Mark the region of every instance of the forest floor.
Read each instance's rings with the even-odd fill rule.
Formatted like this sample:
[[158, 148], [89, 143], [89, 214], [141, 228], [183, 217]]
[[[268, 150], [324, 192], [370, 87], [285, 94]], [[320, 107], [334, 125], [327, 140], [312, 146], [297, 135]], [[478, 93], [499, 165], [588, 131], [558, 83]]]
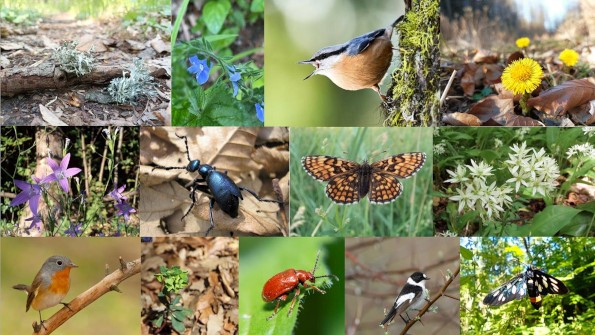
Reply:
[[[67, 15], [58, 15], [44, 18], [32, 26], [15, 26], [6, 22], [1, 25], [2, 39], [0, 46], [2, 53], [0, 57], [2, 84], [1, 124], [9, 125], [162, 125], [170, 122], [169, 105], [171, 89], [171, 50], [168, 36], [158, 30], [143, 31], [143, 26], [135, 25], [124, 26], [120, 19], [81, 21]], [[124, 75], [129, 78], [134, 59], [139, 59], [152, 77], [154, 90], [150, 95], [143, 94], [129, 103], [115, 103], [107, 92], [107, 86], [112, 79]], [[60, 67], [52, 57], [52, 52], [66, 41], [78, 42], [76, 49], [83, 52], [89, 52], [94, 56], [96, 67], [91, 73], [79, 77], [69, 74], [64, 78], [57, 78], [56, 73], [65, 73], [56, 69]]]

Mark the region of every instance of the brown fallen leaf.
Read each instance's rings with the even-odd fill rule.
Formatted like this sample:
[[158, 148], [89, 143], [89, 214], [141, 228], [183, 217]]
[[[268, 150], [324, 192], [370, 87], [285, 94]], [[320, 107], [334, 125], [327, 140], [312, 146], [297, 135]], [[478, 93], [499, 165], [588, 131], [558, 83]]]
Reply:
[[484, 74], [485, 79], [484, 80], [484, 85], [490, 85], [495, 84], [501, 82], [501, 76], [503, 71], [503, 67], [501, 65], [497, 64], [485, 64], [483, 65], [482, 66], [482, 71]]
[[588, 104], [581, 105], [572, 109], [568, 112], [574, 122], [580, 124], [587, 125], [591, 125], [595, 124], [595, 100], [591, 100]]
[[498, 96], [490, 96], [483, 99], [473, 106], [470, 109], [468, 113], [477, 117], [484, 124], [491, 120], [495, 121], [498, 125], [506, 125], [507, 115], [514, 115], [514, 104], [512, 99], [503, 99]]
[[565, 82], [544, 92], [537, 97], [528, 99], [527, 104], [529, 107], [533, 107], [550, 115], [558, 116], [565, 113], [572, 108], [582, 105], [592, 100], [595, 100], [595, 85], [592, 78], [585, 79], [575, 80]]
[[465, 95], [469, 96], [473, 95], [474, 91], [475, 91], [475, 87], [481, 83], [484, 74], [480, 71], [478, 71], [479, 65], [472, 63], [466, 63], [463, 68], [463, 75], [461, 79], [461, 86], [463, 89]]
[[[40, 113], [41, 113], [43, 120], [52, 126], [68, 126], [68, 124], [64, 123], [56, 114], [48, 109], [48, 108], [41, 104], [39, 104]], [[61, 110], [57, 109], [56, 111], [60, 114], [62, 114]]]
[[493, 64], [498, 62], [499, 60], [499, 55], [490, 50], [480, 50], [474, 55], [473, 60], [473, 62], [478, 63]]
[[520, 59], [525, 58], [524, 54], [520, 51], [516, 51], [509, 55], [509, 56], [506, 63], [508, 65], [513, 62]]
[[506, 123], [503, 125], [508, 126], [526, 127], [533, 126], [544, 126], [544, 124], [532, 118], [514, 114], [515, 113], [510, 113], [506, 115]]
[[454, 113], [445, 114], [442, 120], [444, 123], [455, 126], [481, 126], [481, 122], [479, 118], [472, 114], [456, 112]]

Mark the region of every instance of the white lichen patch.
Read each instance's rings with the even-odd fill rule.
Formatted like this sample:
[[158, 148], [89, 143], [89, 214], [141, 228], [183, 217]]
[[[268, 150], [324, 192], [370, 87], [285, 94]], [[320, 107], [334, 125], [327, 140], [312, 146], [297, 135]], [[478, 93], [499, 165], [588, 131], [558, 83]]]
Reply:
[[73, 42], [65, 42], [53, 52], [52, 57], [58, 64], [59, 68], [70, 74], [74, 74], [78, 77], [91, 73], [95, 67], [95, 59], [91, 53], [92, 49], [87, 52], [82, 52], [75, 49], [79, 42], [71, 41]]
[[126, 73], [123, 73], [123, 77], [113, 79], [108, 87], [108, 91], [117, 103], [125, 103], [134, 102], [139, 97], [143, 95], [148, 96], [152, 96], [156, 94], [154, 87], [153, 77], [150, 75], [140, 59], [136, 59], [128, 77], [126, 77]]

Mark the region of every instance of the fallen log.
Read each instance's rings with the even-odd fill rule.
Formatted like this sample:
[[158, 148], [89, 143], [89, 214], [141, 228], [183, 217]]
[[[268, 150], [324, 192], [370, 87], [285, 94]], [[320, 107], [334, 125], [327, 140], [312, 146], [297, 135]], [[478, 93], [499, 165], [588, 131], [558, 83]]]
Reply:
[[[61, 89], [77, 85], [86, 84], [98, 85], [107, 84], [113, 79], [117, 77], [122, 77], [124, 71], [129, 74], [130, 71], [125, 64], [112, 66], [105, 66], [99, 65], [89, 74], [79, 77], [68, 74], [51, 62], [45, 62], [33, 67], [23, 67], [7, 69], [0, 71], [0, 95], [9, 97], [14, 95], [38, 90], [55, 89]], [[160, 67], [153, 66], [149, 66], [149, 73], [155, 78], [167, 75], [166, 70]]]

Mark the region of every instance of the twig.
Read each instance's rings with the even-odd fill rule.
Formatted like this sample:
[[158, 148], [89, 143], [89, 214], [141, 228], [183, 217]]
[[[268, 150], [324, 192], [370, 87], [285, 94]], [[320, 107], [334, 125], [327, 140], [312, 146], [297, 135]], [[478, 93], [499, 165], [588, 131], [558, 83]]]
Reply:
[[442, 93], [440, 100], [440, 107], [442, 107], [445, 99], [451, 86], [457, 72], [458, 71], [454, 70], [453, 71], [445, 88], [443, 92]]
[[120, 257], [120, 263], [121, 267], [106, 277], [98, 283], [72, 300], [68, 305], [60, 310], [49, 319], [44, 321], [44, 328], [34, 323], [41, 329], [37, 332], [34, 331], [33, 335], [45, 335], [50, 334], [69, 319], [84, 308], [105, 294], [109, 292], [117, 289], [117, 285], [128, 278], [136, 274], [140, 273], [141, 267], [141, 259], [139, 258], [125, 264]]
[[458, 275], [460, 271], [460, 263], [458, 268], [448, 281], [446, 282], [436, 296], [424, 306], [417, 316], [417, 317], [408, 322], [405, 327], [400, 334], [403, 335], [418, 321], [421, 319], [421, 318], [428, 310], [439, 298], [443, 296], [446, 290]]

